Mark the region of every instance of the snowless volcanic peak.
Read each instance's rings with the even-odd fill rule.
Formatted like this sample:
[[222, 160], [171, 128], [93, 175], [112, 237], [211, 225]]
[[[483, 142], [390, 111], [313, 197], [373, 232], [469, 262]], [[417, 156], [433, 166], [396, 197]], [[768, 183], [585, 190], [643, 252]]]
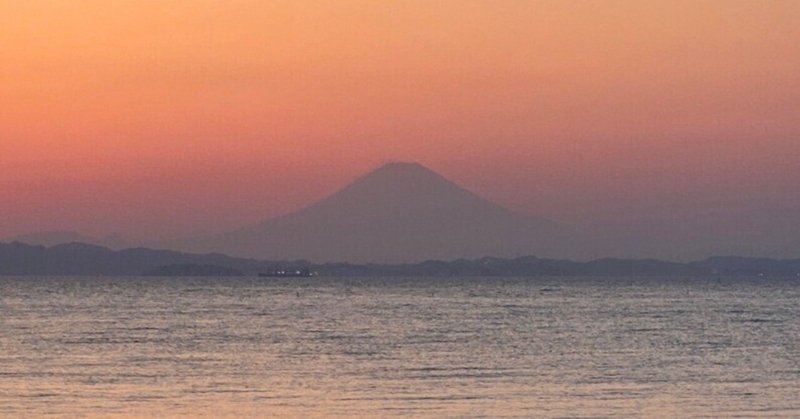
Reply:
[[559, 256], [565, 245], [564, 229], [547, 220], [517, 214], [484, 199], [453, 183], [437, 173], [417, 163], [388, 163], [362, 176], [332, 195], [304, 209], [231, 232], [190, 242], [180, 248], [193, 251], [214, 251], [233, 255], [269, 259], [305, 259], [317, 262], [358, 262], [393, 263], [437, 259], [473, 258], [487, 256], [518, 256], [522, 255]]

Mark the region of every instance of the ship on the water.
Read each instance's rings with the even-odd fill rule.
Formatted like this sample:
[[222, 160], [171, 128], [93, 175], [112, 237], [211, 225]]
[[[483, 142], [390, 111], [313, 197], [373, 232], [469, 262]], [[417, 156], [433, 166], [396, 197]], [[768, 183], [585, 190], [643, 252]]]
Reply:
[[306, 268], [301, 269], [277, 269], [265, 272], [258, 273], [258, 277], [312, 277], [318, 274]]

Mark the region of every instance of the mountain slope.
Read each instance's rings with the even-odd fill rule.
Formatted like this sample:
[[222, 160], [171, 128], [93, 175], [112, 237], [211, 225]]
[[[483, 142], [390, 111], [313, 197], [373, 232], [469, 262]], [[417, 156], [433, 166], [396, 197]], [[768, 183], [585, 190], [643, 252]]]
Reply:
[[487, 256], [509, 257], [533, 254], [545, 256], [564, 256], [563, 250], [567, 247], [565, 230], [547, 220], [529, 217], [514, 213], [475, 195], [416, 163], [392, 163], [383, 166], [358, 179], [333, 195], [299, 211], [232, 232], [183, 243], [176, 248], [183, 250], [206, 252], [220, 252], [237, 256], [273, 259], [305, 259], [317, 262], [363, 262], [392, 263], [436, 259], [473, 258]]

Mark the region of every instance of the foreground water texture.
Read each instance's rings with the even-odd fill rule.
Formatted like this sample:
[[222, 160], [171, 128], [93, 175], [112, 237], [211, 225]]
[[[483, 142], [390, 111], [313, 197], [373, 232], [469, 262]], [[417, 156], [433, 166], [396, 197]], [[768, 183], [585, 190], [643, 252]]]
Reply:
[[34, 278], [0, 278], [0, 416], [265, 416], [574, 416], [800, 416], [800, 281], [772, 279], [599, 279], [557, 278], [515, 279], [330, 279]]

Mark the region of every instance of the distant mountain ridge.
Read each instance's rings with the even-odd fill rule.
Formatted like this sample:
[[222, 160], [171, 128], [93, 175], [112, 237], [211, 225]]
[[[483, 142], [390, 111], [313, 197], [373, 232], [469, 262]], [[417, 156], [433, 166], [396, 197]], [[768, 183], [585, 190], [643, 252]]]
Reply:
[[217, 252], [253, 258], [288, 259], [303, 258], [317, 262], [388, 263], [412, 262], [433, 259], [475, 258], [485, 256], [512, 257], [533, 254], [548, 256], [567, 256], [570, 249], [569, 231], [546, 219], [521, 215], [481, 198], [417, 163], [389, 163], [363, 176], [332, 195], [304, 209], [228, 233], [175, 243], [171, 248], [196, 252]]
[[23, 234], [0, 240], [4, 242], [12, 242], [16, 241], [32, 245], [54, 246], [55, 245], [73, 243], [81, 243], [101, 246], [116, 250], [132, 247], [131, 245], [119, 236], [115, 235], [111, 235], [103, 237], [95, 237], [68, 230], [57, 230], [53, 231], [46, 231]]
[[275, 263], [248, 259], [234, 258], [219, 254], [190, 254], [167, 250], [157, 250], [145, 248], [133, 248], [115, 251], [102, 246], [80, 243], [61, 244], [49, 247], [14, 242], [0, 244], [0, 275], [89, 275], [112, 276], [136, 276], [150, 273], [173, 266], [190, 265], [207, 265], [218, 266], [250, 273], [272, 267]]
[[250, 275], [280, 269], [308, 268], [324, 276], [500, 276], [599, 276], [616, 277], [639, 276], [770, 276], [793, 277], [800, 281], [800, 259], [781, 260], [737, 257], [715, 257], [695, 262], [683, 263], [646, 259], [602, 259], [586, 262], [541, 258], [530, 256], [508, 259], [488, 257], [468, 260], [432, 261], [403, 264], [361, 264], [339, 263], [313, 264], [303, 260], [287, 261], [267, 261], [231, 257], [220, 254], [195, 254], [140, 248], [115, 251], [103, 247], [78, 243], [65, 244], [49, 247], [15, 243], [0, 243], [0, 275], [50, 275], [133, 276], [148, 275], [171, 276], [217, 276]]

